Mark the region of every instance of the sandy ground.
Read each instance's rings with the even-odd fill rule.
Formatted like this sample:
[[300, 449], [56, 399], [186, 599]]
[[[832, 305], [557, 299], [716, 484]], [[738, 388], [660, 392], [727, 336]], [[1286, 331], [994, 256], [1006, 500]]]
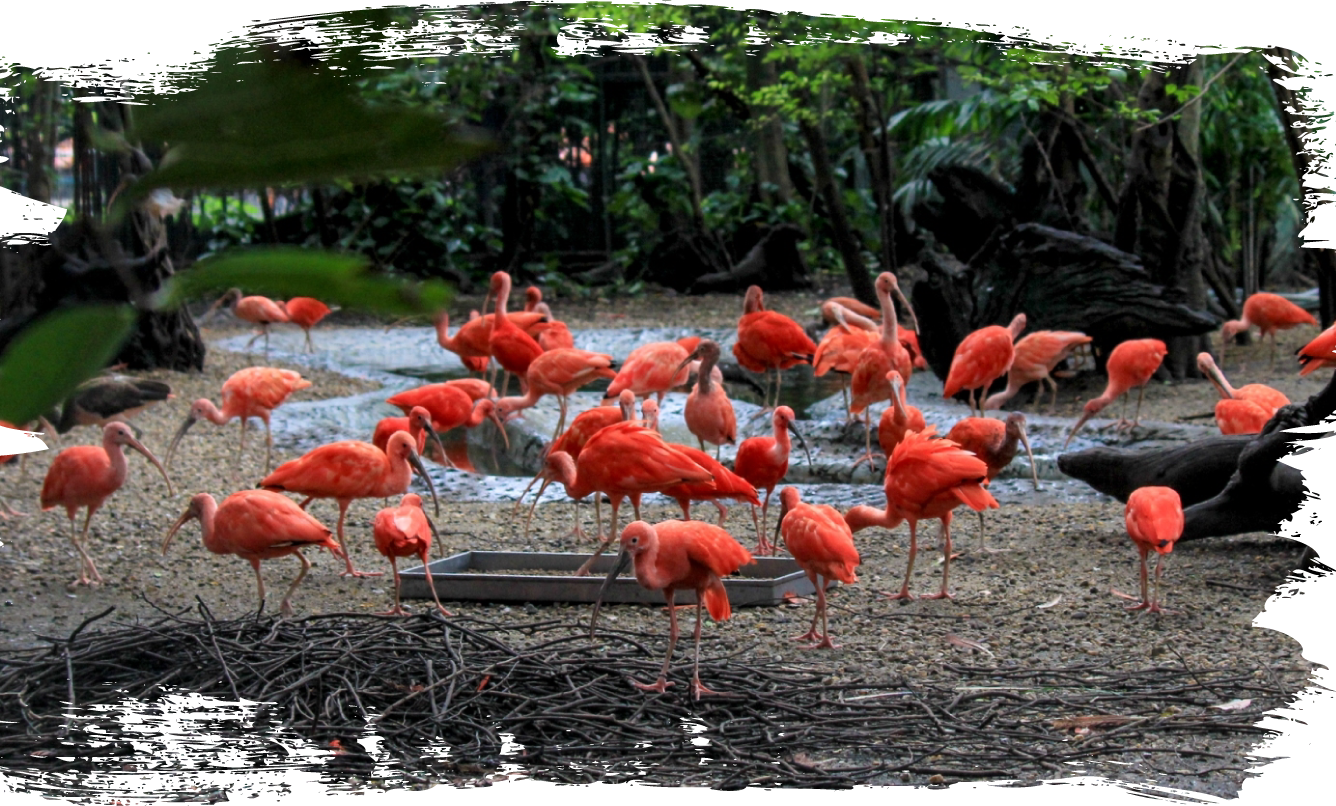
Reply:
[[[814, 658], [828, 665], [832, 678], [944, 679], [944, 661], [1049, 666], [1096, 658], [1195, 669], [1228, 667], [1249, 670], [1258, 679], [1297, 691], [1311, 670], [1292, 638], [1250, 624], [1274, 590], [1297, 566], [1303, 546], [1260, 533], [1178, 546], [1166, 566], [1166, 603], [1175, 613], [1164, 618], [1127, 612], [1110, 588], [1136, 593], [1137, 558], [1123, 527], [1123, 505], [1111, 501], [1043, 506], [1012, 505], [988, 514], [988, 542], [998, 553], [978, 552], [978, 521], [970, 512], [956, 519], [954, 534], [967, 551], [950, 569], [954, 601], [887, 602], [878, 593], [897, 588], [905, 566], [908, 530], [867, 530], [856, 537], [863, 558], [859, 584], [832, 592], [831, 629], [842, 648], [818, 655], [789, 640], [807, 627], [811, 604], [740, 609], [728, 623], [705, 626], [755, 643], [754, 659]], [[160, 550], [164, 534], [195, 492], [227, 493], [254, 485], [264, 470], [263, 433], [252, 428], [240, 472], [232, 471], [238, 428], [199, 423], [183, 441], [171, 466], [174, 496], [144, 459], [132, 454], [129, 481], [93, 519], [88, 548], [109, 584], [93, 589], [68, 587], [78, 568], [64, 512], [39, 512], [36, 498], [54, 450], [30, 456], [24, 479], [13, 462], [2, 470], [5, 496], [30, 515], [0, 523], [0, 649], [39, 644], [41, 635], [64, 636], [84, 619], [114, 605], [119, 619], [154, 616], [154, 605], [172, 610], [194, 606], [198, 596], [220, 617], [237, 617], [255, 609], [254, 576], [243, 561], [204, 550], [197, 525], [186, 526], [164, 558]], [[591, 545], [566, 537], [572, 515], [567, 499], [549, 494], [526, 543], [508, 506], [442, 501], [443, 553], [472, 549], [586, 551]], [[632, 299], [552, 304], [571, 327], [614, 327], [622, 324], [728, 326], [740, 312], [737, 297], [691, 299], [649, 295]], [[243, 355], [211, 349], [203, 373], [144, 372], [173, 384], [177, 397], [137, 417], [146, 446], [162, 456], [193, 399], [214, 398], [224, 378], [250, 362]], [[342, 563], [326, 553], [311, 553], [315, 568], [293, 599], [297, 613], [386, 610], [393, 586], [388, 578], [349, 579], [338, 576]], [[1268, 372], [1265, 346], [1233, 347], [1225, 370], [1234, 383], [1269, 382], [1299, 400], [1326, 382], [1325, 372], [1298, 380], [1285, 357], [1314, 333], [1307, 327], [1282, 336], [1282, 371]], [[1210, 412], [1217, 394], [1204, 379], [1149, 388], [1143, 418], [1173, 421]], [[1243, 772], [1159, 771], [1147, 763], [1089, 770], [1098, 774], [1231, 794]], [[370, 523], [381, 501], [358, 501], [349, 512], [350, 549], [359, 569], [390, 570], [371, 544]], [[573, 620], [588, 618], [585, 606], [446, 603], [453, 610], [498, 619], [513, 611]], [[373, 388], [370, 382], [295, 366], [315, 384], [292, 399], [342, 396]], [[930, 593], [940, 582], [935, 524], [925, 526], [911, 590]], [[662, 609], [622, 605], [605, 609], [610, 623], [667, 631]], [[1084, 400], [1102, 389], [1102, 379], [1090, 375], [1063, 384], [1057, 413], [1075, 414]], [[297, 570], [295, 559], [265, 563], [271, 609]], [[807, 319], [817, 306], [815, 295], [769, 295], [768, 307]], [[1210, 740], [1211, 749], [1231, 760], [1204, 766], [1247, 767], [1248, 740]], [[755, 544], [746, 511], [736, 509], [729, 524], [745, 546]], [[309, 511], [332, 527], [338, 515], [333, 501], [317, 501]], [[985, 644], [992, 657], [949, 644], [948, 634]], [[64, 445], [94, 443], [94, 429], [80, 428], [65, 437]], [[676, 509], [657, 507], [643, 513], [651, 521], [677, 516]], [[229, 324], [205, 331], [210, 340], [238, 332]], [[453, 309], [466, 311], [481, 300], [459, 299]], [[593, 526], [592, 507], [581, 507], [587, 529]], [[339, 327], [339, 313], [323, 327]]]

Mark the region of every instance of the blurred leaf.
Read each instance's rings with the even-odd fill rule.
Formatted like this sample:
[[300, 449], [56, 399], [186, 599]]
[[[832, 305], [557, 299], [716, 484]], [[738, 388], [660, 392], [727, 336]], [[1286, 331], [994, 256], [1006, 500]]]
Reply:
[[239, 65], [220, 55], [221, 65], [209, 74], [198, 89], [161, 98], [135, 112], [132, 138], [170, 146], [159, 167], [133, 186], [136, 198], [156, 187], [191, 188], [247, 188], [392, 172], [448, 169], [484, 152], [491, 144], [480, 135], [449, 126], [441, 117], [419, 108], [387, 104], [365, 104], [348, 80], [324, 67], [274, 60]]
[[0, 361], [0, 418], [19, 425], [30, 422], [67, 398], [79, 384], [103, 368], [118, 351], [136, 323], [137, 313], [130, 305], [94, 305], [59, 310], [40, 318], [17, 335]]
[[289, 247], [235, 249], [218, 256], [204, 259], [169, 279], [155, 297], [155, 305], [160, 309], [173, 308], [185, 300], [224, 292], [233, 287], [241, 288], [248, 294], [261, 294], [283, 299], [293, 296], [314, 296], [329, 304], [388, 314], [432, 313], [445, 307], [453, 294], [443, 281], [411, 282], [366, 274], [366, 263], [361, 257]]

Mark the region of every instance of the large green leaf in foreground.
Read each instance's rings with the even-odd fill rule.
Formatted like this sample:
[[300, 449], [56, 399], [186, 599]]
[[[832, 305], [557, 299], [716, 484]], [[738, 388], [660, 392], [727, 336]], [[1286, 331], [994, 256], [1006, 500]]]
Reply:
[[105, 366], [118, 351], [134, 326], [138, 314], [130, 305], [94, 305], [58, 310], [43, 317], [26, 328], [12, 341], [0, 361], [0, 418], [19, 425], [26, 424], [67, 398], [79, 384]]
[[488, 140], [451, 126], [436, 114], [409, 106], [371, 105], [358, 96], [351, 81], [326, 67], [281, 60], [240, 63], [220, 53], [219, 64], [206, 75], [198, 89], [156, 99], [135, 111], [132, 138], [146, 143], [165, 143], [169, 148], [159, 167], [134, 184], [130, 197], [139, 198], [154, 188], [249, 188], [396, 172], [449, 169], [487, 150]]
[[169, 279], [154, 300], [158, 308], [171, 308], [186, 300], [199, 298], [237, 286], [249, 294], [261, 294], [274, 297], [314, 296], [329, 304], [386, 314], [407, 314], [432, 312], [445, 308], [451, 297], [451, 289], [443, 281], [409, 282], [367, 274], [365, 261], [361, 257], [295, 248], [274, 247], [233, 250], [218, 256], [204, 259]]

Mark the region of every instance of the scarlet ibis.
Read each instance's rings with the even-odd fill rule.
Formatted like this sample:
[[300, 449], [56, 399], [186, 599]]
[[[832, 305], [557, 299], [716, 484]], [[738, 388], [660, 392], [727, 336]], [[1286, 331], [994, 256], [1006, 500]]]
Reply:
[[854, 464], [872, 460], [870, 407], [873, 403], [889, 399], [892, 394], [887, 372], [895, 369], [906, 383], [912, 372], [912, 358], [898, 339], [898, 322], [890, 292], [899, 286], [896, 279], [889, 271], [878, 275], [875, 285], [882, 308], [881, 340], [878, 344], [865, 348], [860, 354], [851, 379], [851, 400], [850, 411], [855, 414], [863, 411], [865, 423], [865, 455]]
[[1324, 330], [1296, 352], [1301, 368], [1299, 374], [1304, 377], [1322, 367], [1336, 366], [1336, 324]]
[[535, 337], [544, 351], [548, 351], [561, 348], [574, 348], [574, 342], [573, 337], [567, 325], [563, 322], [555, 319], [548, 304], [540, 300], [533, 310], [544, 315], [547, 320], [536, 327], [542, 328]]
[[[456, 353], [471, 371], [482, 371], [474, 361], [483, 361], [483, 370], [491, 357], [490, 343], [494, 314], [483, 316], [474, 316], [475, 310], [467, 321], [452, 337], [449, 333], [449, 315], [444, 312], [437, 313], [434, 321], [438, 344], [443, 348]], [[517, 312], [506, 315], [508, 320], [532, 336], [539, 331], [538, 327], [545, 319], [544, 314], [537, 312]]]
[[[987, 470], [986, 484], [997, 477], [1013, 460], [1020, 446], [1024, 447], [1030, 462], [1034, 490], [1038, 490], [1037, 471], [1026, 431], [1026, 420], [1023, 414], [1011, 411], [1004, 420], [970, 417], [958, 421], [947, 434], [947, 438], [957, 443], [961, 448], [974, 454], [986, 464]], [[992, 551], [985, 546], [984, 512], [979, 509], [981, 551], [986, 553]]]
[[497, 411], [504, 421], [517, 411], [534, 406], [543, 395], [552, 394], [558, 396], [560, 415], [553, 439], [562, 432], [567, 415], [569, 395], [598, 378], [613, 378], [616, 374], [614, 361], [610, 355], [590, 352], [573, 348], [559, 348], [542, 354], [531, 363], [527, 377], [527, 390], [524, 396], [503, 398], [497, 402]]
[[1280, 330], [1287, 330], [1302, 324], [1318, 325], [1313, 315], [1281, 296], [1271, 293], [1259, 292], [1251, 295], [1244, 301], [1241, 319], [1227, 321], [1222, 328], [1222, 364], [1227, 345], [1238, 333], [1245, 332], [1254, 326], [1258, 327], [1262, 338], [1271, 337], [1271, 363], [1273, 367], [1277, 354], [1276, 333]]
[[243, 454], [247, 421], [251, 416], [263, 420], [266, 432], [266, 472], [270, 469], [272, 458], [272, 435], [270, 425], [270, 413], [283, 403], [292, 392], [311, 387], [311, 382], [304, 379], [296, 371], [267, 367], [250, 367], [232, 374], [222, 385], [222, 406], [221, 410], [206, 398], [200, 398], [193, 403], [185, 420], [173, 438], [167, 452], [166, 463], [169, 467], [176, 447], [189, 429], [202, 418], [218, 425], [224, 425], [234, 418], [240, 418], [240, 441], [237, 457], [238, 467]]
[[[744, 479], [734, 473], [703, 451], [683, 445], [672, 445], [680, 452], [709, 472], [713, 478], [708, 482], [678, 484], [662, 490], [661, 494], [676, 500], [683, 513], [684, 520], [691, 520], [690, 507], [692, 501], [710, 501], [715, 505], [719, 513], [718, 525], [723, 526], [727, 517], [727, 509], [722, 500], [742, 501], [756, 507], [761, 504], [754, 487]], [[658, 406], [655, 401], [646, 399], [642, 405], [644, 418], [650, 428], [658, 432]]]
[[734, 355], [740, 365], [751, 372], [766, 373], [773, 369], [776, 374], [775, 404], [771, 405], [766, 394], [763, 402], [763, 410], [769, 410], [778, 405], [782, 380], [782, 371], [798, 364], [810, 362], [817, 347], [800, 325], [788, 317], [764, 308], [763, 292], [758, 285], [748, 287], [744, 301], [744, 312], [737, 325], [737, 339], [733, 347]]
[[1015, 316], [1007, 327], [995, 325], [985, 327], [968, 334], [957, 346], [943, 391], [943, 398], [950, 398], [963, 389], [968, 391], [970, 411], [982, 415], [982, 408], [976, 401], [975, 394], [977, 389], [981, 400], [994, 380], [1009, 372], [1014, 356], [1014, 343], [1026, 326], [1026, 316], [1022, 313]]
[[[164, 466], [151, 452], [136, 439], [126, 423], [112, 422], [103, 426], [102, 446], [75, 446], [62, 450], [52, 462], [45, 478], [40, 497], [41, 508], [45, 511], [60, 505], [66, 509], [71, 528], [71, 539], [82, 560], [79, 578], [73, 584], [99, 585], [103, 580], [84, 547], [92, 516], [110, 496], [124, 484], [129, 469], [123, 446], [136, 450], [147, 458], [162, 474], [169, 495], [174, 494]], [[74, 516], [80, 507], [87, 507], [87, 513], [81, 537], [75, 533]]]
[[219, 307], [231, 304], [236, 317], [244, 321], [259, 325], [262, 330], [246, 344], [247, 351], [262, 334], [265, 341], [265, 356], [268, 360], [269, 338], [269, 324], [289, 322], [289, 318], [282, 304], [267, 297], [257, 295], [245, 296], [239, 288], [232, 288], [205, 313], [206, 317]]
[[584, 575], [595, 560], [617, 536], [619, 506], [624, 498], [630, 497], [638, 519], [640, 494], [657, 492], [677, 484], [710, 481], [711, 474], [669, 444], [656, 432], [632, 420], [606, 427], [589, 438], [576, 461], [564, 452], [551, 452], [545, 460], [549, 473], [563, 483], [570, 497], [578, 499], [595, 492], [608, 495], [612, 504], [611, 528], [594, 554], [576, 573]]
[[508, 449], [508, 438], [503, 421], [498, 411], [500, 405], [488, 398], [472, 399], [467, 391], [451, 382], [443, 382], [421, 386], [398, 393], [387, 399], [386, 403], [398, 407], [407, 415], [415, 407], [421, 406], [431, 414], [432, 426], [437, 433], [444, 433], [456, 427], [475, 428], [485, 420], [491, 420], [499, 430]]
[[284, 310], [288, 317], [289, 321], [301, 327], [305, 336], [305, 348], [307, 352], [314, 352], [314, 346], [311, 337], [311, 329], [330, 313], [332, 309], [319, 300], [311, 297], [293, 297], [283, 304]]
[[678, 368], [684, 368], [693, 360], [700, 360], [696, 384], [689, 394], [684, 409], [684, 417], [688, 430], [697, 438], [702, 451], [706, 442], [716, 445], [716, 460], [720, 444], [735, 444], [737, 429], [735, 411], [723, 385], [713, 377], [721, 354], [720, 346], [715, 342], [707, 339], [701, 341], [691, 353], [685, 357]]
[[[490, 288], [495, 297], [496, 317], [489, 338], [489, 347], [493, 357], [503, 369], [524, 382], [528, 369], [533, 360], [545, 352], [535, 339], [507, 318], [507, 304], [512, 282], [509, 273], [498, 271], [492, 275]], [[502, 384], [502, 395], [506, 393], [506, 386]]]
[[899, 594], [887, 595], [890, 599], [912, 599], [908, 586], [917, 551], [916, 528], [918, 520], [938, 518], [941, 523], [944, 558], [942, 586], [939, 593], [921, 598], [952, 598], [948, 591], [948, 579], [951, 555], [950, 523], [953, 510], [962, 503], [976, 511], [999, 506], [984, 487], [988, 470], [984, 462], [949, 439], [937, 439], [934, 426], [920, 432], [909, 432], [891, 454], [885, 476], [886, 509], [882, 510], [868, 506], [854, 506], [845, 515], [845, 519], [854, 533], [871, 525], [891, 529], [908, 519], [910, 527], [910, 547], [905, 579]]
[[312, 565], [301, 550], [310, 547], [326, 548], [337, 557], [343, 555], [340, 546], [334, 541], [330, 530], [286, 496], [265, 490], [243, 490], [228, 496], [220, 507], [212, 495], [205, 493], [195, 494], [187, 508], [169, 530], [162, 545], [162, 554], [166, 554], [175, 534], [190, 520], [199, 519], [205, 547], [214, 554], [233, 554], [250, 562], [256, 576], [260, 612], [265, 605], [265, 588], [260, 566], [261, 561], [295, 554], [301, 565], [301, 570], [286, 592], [280, 606], [281, 616], [292, 617], [291, 597], [310, 569]]
[[840, 373], [842, 383], [841, 388], [846, 411], [846, 420], [852, 419], [849, 397], [849, 381], [863, 350], [879, 343], [880, 327], [877, 323], [861, 315], [854, 313], [832, 301], [828, 301], [822, 305], [823, 312], [834, 324], [817, 345], [813, 360], [814, 373], [815, 377], [822, 377], [832, 371]]
[[303, 507], [315, 498], [335, 498], [339, 507], [337, 533], [339, 544], [344, 550], [346, 569], [341, 575], [358, 577], [379, 576], [380, 572], [361, 572], [354, 568], [344, 535], [344, 524], [348, 507], [355, 498], [384, 498], [405, 493], [414, 471], [427, 482], [439, 516], [439, 507], [434, 487], [414, 446], [413, 438], [407, 432], [396, 432], [390, 436], [385, 452], [368, 443], [349, 440], [320, 446], [298, 458], [282, 464], [260, 482], [259, 487], [277, 492], [290, 492], [306, 496]]
[[629, 389], [638, 397], [656, 394], [660, 404], [666, 392], [687, 383], [690, 350], [679, 342], [651, 342], [634, 349], [623, 362], [605, 394], [605, 400], [618, 397], [623, 389]]
[[[1170, 487], [1152, 486], [1139, 488], [1130, 494], [1125, 509], [1125, 522], [1128, 534], [1136, 546], [1140, 556], [1140, 569], [1141, 603], [1126, 608], [1132, 610], [1146, 610], [1153, 613], [1166, 613], [1159, 600], [1159, 585], [1164, 557], [1171, 551], [1184, 530], [1184, 515], [1179, 494]], [[1148, 597], [1148, 579], [1147, 558], [1151, 549], [1158, 553], [1155, 575], [1155, 597]]]
[[440, 538], [435, 526], [423, 509], [421, 496], [409, 493], [403, 496], [398, 507], [387, 507], [380, 510], [373, 521], [373, 534], [377, 550], [391, 561], [395, 590], [395, 604], [393, 609], [380, 615], [409, 615], [408, 611], [402, 608], [400, 599], [401, 581], [397, 566], [397, 557], [417, 556], [421, 560], [427, 584], [439, 612], [447, 616], [454, 615], [442, 606], [433, 583], [429, 566], [429, 556], [433, 538]]
[[[781, 512], [776, 531], [782, 533], [784, 544], [815, 587], [817, 595], [816, 612], [808, 631], [794, 640], [816, 642], [811, 648], [839, 648], [832, 641], [828, 628], [825, 590], [833, 578], [850, 585], [857, 582], [855, 570], [861, 561], [853, 540], [852, 531], [839, 512], [828, 505], [812, 505], [801, 502], [799, 491], [790, 485], [781, 491]], [[819, 634], [816, 629], [818, 617], [822, 628]]]
[[897, 371], [892, 370], [887, 373], [887, 379], [892, 387], [891, 405], [882, 413], [877, 430], [879, 444], [883, 452], [883, 456], [888, 458], [909, 431], [923, 431], [927, 426], [920, 408], [907, 404], [903, 381]]
[[496, 390], [484, 380], [475, 378], [462, 378], [445, 381], [444, 385], [463, 391], [474, 402], [481, 399], [497, 397]]
[[425, 407], [413, 406], [406, 417], [388, 417], [380, 420], [375, 427], [372, 438], [372, 444], [383, 451], [387, 448], [390, 435], [400, 431], [406, 431], [412, 436], [419, 455], [426, 455], [426, 440], [429, 435], [436, 444], [444, 464], [451, 465], [443, 445], [433, 426], [430, 412]]
[[1053, 369], [1080, 346], [1091, 343], [1092, 338], [1080, 332], [1043, 330], [1028, 334], [1015, 343], [1013, 361], [1008, 374], [1006, 389], [990, 396], [985, 400], [982, 407], [985, 411], [1000, 409], [1004, 403], [1016, 395], [1022, 387], [1031, 382], [1039, 382], [1033, 405], [1037, 405], [1042, 395], [1045, 383], [1051, 386], [1054, 406], [1057, 400], [1057, 385], [1051, 375]]
[[731, 607], [721, 578], [736, 572], [741, 566], [753, 562], [752, 555], [724, 529], [701, 521], [667, 521], [654, 525], [638, 520], [628, 525], [620, 537], [621, 553], [600, 589], [591, 617], [590, 636], [594, 635], [601, 602], [613, 580], [633, 561], [635, 578], [643, 588], [663, 591], [670, 619], [669, 645], [664, 665], [655, 684], [632, 683], [640, 690], [664, 693], [672, 683], [667, 682], [673, 651], [679, 635], [674, 599], [677, 589], [694, 590], [696, 595], [695, 661], [693, 667], [692, 693], [694, 698], [724, 693], [707, 689], [699, 680], [699, 651], [703, 606], [715, 621], [725, 621], [731, 616]]
[[1139, 413], [1146, 385], [1160, 366], [1169, 349], [1162, 340], [1146, 338], [1122, 342], [1111, 351], [1106, 366], [1108, 382], [1103, 393], [1085, 404], [1082, 414], [1067, 437], [1064, 448], [1087, 421], [1115, 399], [1120, 397], [1132, 388], [1139, 388], [1139, 394], [1134, 420], [1129, 424], [1125, 419], [1126, 400], [1124, 399], [1121, 414], [1116, 426], [1119, 430], [1125, 427], [1135, 428], [1139, 423]]
[[1264, 384], [1248, 384], [1241, 388], [1234, 389], [1214, 362], [1209, 353], [1204, 352], [1197, 354], [1198, 369], [1209, 378], [1222, 398], [1215, 406], [1215, 415], [1222, 434], [1259, 434], [1263, 427], [1279, 408], [1290, 403], [1286, 395]]
[[766, 493], [761, 509], [761, 517], [758, 522], [755, 505], [752, 509], [752, 517], [758, 537], [758, 544], [755, 553], [761, 555], [773, 553], [774, 549], [768, 542], [766, 529], [769, 499], [774, 489], [784, 478], [788, 469], [791, 444], [789, 437], [790, 432], [796, 437], [806, 453], [809, 467], [812, 461], [804, 440], [794, 424], [797, 417], [789, 406], [778, 406], [772, 416], [773, 436], [756, 436], [743, 441], [736, 452], [733, 471], [758, 490], [764, 489]]
[[[547, 456], [559, 451], [568, 454], [572, 460], [577, 460], [587, 441], [596, 433], [608, 426], [634, 418], [634, 394], [629, 390], [624, 390], [619, 397], [619, 406], [599, 406], [582, 412], [575, 417], [569, 429], [547, 447]], [[543, 493], [549, 484], [558, 480], [557, 471], [545, 461], [518, 498], [515, 505], [515, 513], [530, 488], [541, 479], [542, 483], [526, 515], [524, 536], [527, 540], [534, 511]], [[579, 520], [579, 499], [572, 497], [575, 508], [575, 524], [569, 536], [584, 537]], [[601, 516], [597, 521], [601, 536]]]

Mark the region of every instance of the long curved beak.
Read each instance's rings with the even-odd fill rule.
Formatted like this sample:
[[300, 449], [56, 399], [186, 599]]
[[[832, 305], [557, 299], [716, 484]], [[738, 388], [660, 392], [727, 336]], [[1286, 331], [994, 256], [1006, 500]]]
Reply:
[[543, 476], [541, 468], [526, 486], [512, 508], [511, 515], [512, 517], [517, 514], [523, 499], [527, 495], [529, 491]]
[[416, 451], [411, 451], [408, 457], [408, 461], [417, 474], [427, 483], [432, 496], [435, 514], [439, 517], [439, 501], [432, 481], [425, 468], [420, 457]]
[[781, 539], [781, 528], [784, 518], [788, 513], [788, 509], [783, 504], [783, 500], [781, 497], [781, 507], [779, 516], [777, 519], [773, 537], [773, 545], [777, 547]]
[[445, 464], [452, 466], [444, 448], [443, 443], [439, 436], [430, 423], [427, 423], [425, 429], [427, 434], [435, 443]]
[[1081, 428], [1091, 419], [1092, 415], [1088, 413], [1083, 413], [1074, 426], [1064, 443], [1063, 449], [1066, 450], [1067, 447], [1072, 439]]
[[494, 407], [487, 415], [490, 420], [495, 424], [503, 439], [507, 452], [510, 447], [507, 433], [503, 422], [496, 412]]
[[1025, 450], [1031, 466], [1033, 486], [1035, 491], [1039, 491], [1039, 484], [1037, 476], [1037, 469], [1028, 438], [1025, 426], [1022, 424], [1020, 428], [1019, 438]]
[[627, 550], [623, 547], [613, 568], [608, 574], [599, 590], [591, 617], [590, 628], [590, 637], [594, 638], [597, 619], [603, 598], [613, 582], [625, 569], [630, 564], [631, 556]]
[[895, 294], [902, 304], [903, 304], [909, 320], [909, 329], [913, 330], [917, 334], [919, 331], [917, 317], [912, 306], [900, 287], [898, 281], [894, 286], [894, 290]]
[[186, 419], [175, 434], [169, 445], [165, 460], [165, 466], [169, 467], [178, 444], [190, 428], [197, 422], [197, 418], [189, 414]]
[[553, 480], [549, 478], [545, 478], [539, 488], [526, 515], [524, 531], [524, 539], [527, 541], [530, 531], [532, 518], [543, 493]]
[[213, 304], [204, 314], [201, 318], [202, 321], [209, 319], [220, 307], [224, 305], [230, 300], [234, 298], [239, 298], [239, 292], [235, 289], [231, 289], [213, 303]]
[[693, 361], [699, 359], [701, 356], [701, 349], [699, 345], [674, 369], [672, 376], [674, 378]]
[[136, 439], [132, 438], [125, 444], [139, 452], [159, 470], [166, 484], [169, 496], [175, 495], [173, 489], [164, 466], [152, 452], [151, 452]]
[[163, 555], [165, 556], [172, 541], [175, 535], [183, 525], [195, 516], [188, 510], [180, 516], [170, 529], [166, 535], [161, 550]]
[[811, 466], [812, 462], [810, 454], [804, 438], [798, 430], [793, 422], [789, 422], [787, 425], [788, 430], [795, 436], [805, 452], [809, 467]]
[[394, 329], [399, 327], [413, 318], [411, 315], [394, 320], [387, 325], [386, 326], [383, 332], [387, 333]]

